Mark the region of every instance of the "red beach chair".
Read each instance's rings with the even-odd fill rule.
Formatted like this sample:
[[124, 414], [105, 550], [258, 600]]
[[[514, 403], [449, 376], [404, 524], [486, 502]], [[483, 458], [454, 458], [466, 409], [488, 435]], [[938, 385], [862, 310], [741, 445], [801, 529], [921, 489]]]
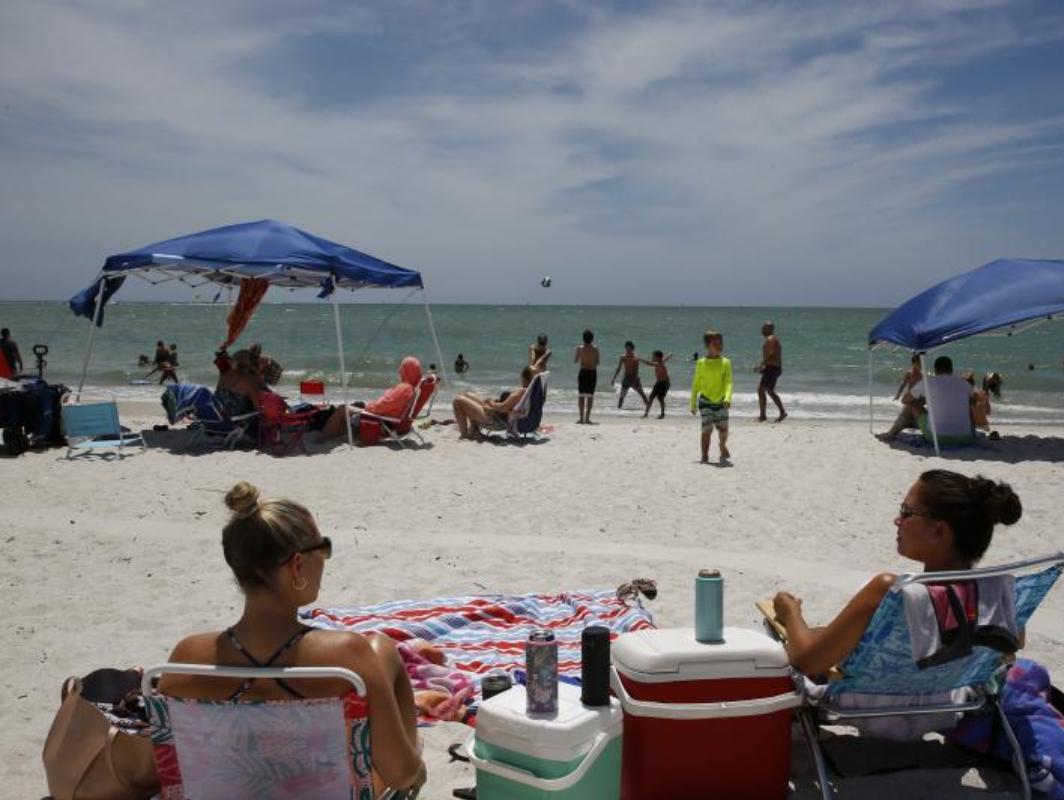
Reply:
[[416, 388], [407, 412], [400, 418], [386, 417], [363, 411], [361, 415], [358, 436], [360, 442], [364, 444], [377, 443], [383, 435], [404, 446], [407, 438], [412, 435], [423, 445], [425, 440], [414, 427], [414, 422], [434, 396], [438, 388], [439, 378], [434, 373], [424, 376]]
[[259, 396], [260, 407], [259, 428], [259, 450], [269, 451], [277, 455], [284, 455], [298, 448], [306, 455], [306, 448], [302, 438], [309, 429], [310, 421], [318, 411], [291, 412], [282, 397], [273, 392], [262, 392]]

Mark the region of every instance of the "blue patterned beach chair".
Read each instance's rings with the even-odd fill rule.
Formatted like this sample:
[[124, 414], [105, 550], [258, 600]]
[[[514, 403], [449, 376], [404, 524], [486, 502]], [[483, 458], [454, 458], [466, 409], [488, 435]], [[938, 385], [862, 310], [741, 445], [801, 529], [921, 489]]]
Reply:
[[[248, 668], [182, 664], [164, 664], [145, 669], [141, 686], [148, 711], [157, 770], [161, 785], [158, 800], [198, 800], [202, 798], [225, 798], [231, 800], [414, 800], [418, 790], [403, 792], [388, 790], [374, 798], [368, 708], [363, 679], [352, 671], [333, 667]], [[279, 679], [329, 678], [347, 680], [353, 689], [340, 697], [298, 700], [224, 702], [180, 699], [161, 694], [154, 688], [155, 679], [166, 673], [242, 679]]]
[[[873, 718], [982, 712], [996, 715], [1013, 750], [1013, 766], [1023, 786], [1023, 797], [1031, 798], [1026, 765], [1015, 736], [998, 701], [1004, 673], [1013, 656], [987, 647], [974, 646], [970, 655], [921, 669], [913, 656], [901, 587], [913, 583], [946, 583], [1002, 576], [1014, 576], [1016, 628], [1021, 631], [1064, 570], [1064, 551], [1056, 554], [995, 567], [953, 572], [925, 573], [901, 577], [880, 603], [857, 646], [839, 667], [841, 678], [828, 683], [822, 695], [799, 710], [798, 716], [813, 756], [823, 798], [832, 798], [818, 727], [818, 723], [854, 722]], [[967, 689], [965, 700], [942, 701], [942, 697], [957, 689]], [[873, 703], [861, 704], [859, 695], [875, 696]], [[890, 695], [899, 697], [896, 705], [890, 704]]]

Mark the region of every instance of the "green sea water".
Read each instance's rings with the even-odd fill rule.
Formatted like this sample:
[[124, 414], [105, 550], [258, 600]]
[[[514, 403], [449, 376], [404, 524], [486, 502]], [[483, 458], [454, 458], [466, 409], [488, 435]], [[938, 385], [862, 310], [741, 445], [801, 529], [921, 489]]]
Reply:
[[[737, 413], [755, 413], [757, 376], [752, 370], [760, 360], [760, 325], [766, 318], [775, 321], [784, 352], [784, 373], [777, 388], [795, 418], [868, 419], [868, 332], [888, 311], [884, 309], [508, 306], [441, 305], [432, 309], [447, 371], [460, 351], [471, 364], [471, 371], [454, 379], [454, 388], [496, 391], [513, 386], [537, 333], [547, 333], [552, 353], [548, 408], [554, 410], [575, 408], [576, 378], [573, 351], [584, 328], [591, 328], [602, 351], [597, 412], [616, 413], [616, 398], [608, 383], [626, 339], [633, 340], [639, 353], [648, 359], [655, 348], [672, 353], [670, 412], [683, 410], [692, 371], [691, 355], [701, 349], [701, 332], [710, 327], [721, 330], [735, 371], [735, 405]], [[86, 382], [90, 392], [113, 394], [120, 398], [155, 398], [160, 392], [155, 385], [130, 385], [147, 371], [137, 367], [137, 354], [153, 355], [155, 340], [178, 343], [181, 380], [212, 385], [217, 378], [211, 356], [225, 334], [226, 304], [114, 302], [107, 307], [105, 323], [98, 331]], [[1053, 322], [1012, 337], [975, 337], [941, 350], [953, 358], [956, 370], [999, 371], [1005, 375], [1004, 397], [995, 406], [995, 423], [1064, 424], [1064, 329]], [[340, 308], [351, 398], [367, 397], [393, 383], [397, 363], [405, 354], [416, 354], [425, 365], [438, 361], [421, 304], [342, 304]], [[340, 397], [339, 373], [332, 305], [324, 303], [262, 304], [236, 347], [257, 341], [286, 368], [281, 389], [294, 396], [301, 378], [325, 377], [332, 400]], [[11, 328], [29, 368], [33, 343], [48, 345], [46, 378], [76, 386], [91, 324], [73, 316], [62, 302], [18, 303], [0, 302], [0, 325]], [[896, 410], [890, 399], [908, 361], [908, 353], [880, 348], [873, 353], [872, 384], [877, 417], [884, 421]], [[624, 413], [642, 413], [639, 401], [629, 397]], [[650, 372], [644, 367], [644, 383], [652, 384]]]

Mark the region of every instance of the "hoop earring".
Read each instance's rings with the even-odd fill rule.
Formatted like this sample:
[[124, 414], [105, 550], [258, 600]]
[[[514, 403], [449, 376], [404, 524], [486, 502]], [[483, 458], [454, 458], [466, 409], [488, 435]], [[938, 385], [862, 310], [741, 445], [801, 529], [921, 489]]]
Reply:
[[295, 581], [292, 581], [292, 588], [297, 591], [301, 591], [307, 588], [308, 583], [306, 578], [302, 578], [302, 585], [297, 585]]

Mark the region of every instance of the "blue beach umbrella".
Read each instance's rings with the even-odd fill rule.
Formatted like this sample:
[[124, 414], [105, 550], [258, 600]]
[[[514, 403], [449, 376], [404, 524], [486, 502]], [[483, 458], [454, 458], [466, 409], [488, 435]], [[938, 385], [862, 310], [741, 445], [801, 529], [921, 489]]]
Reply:
[[[923, 355], [926, 351], [967, 337], [1006, 329], [1017, 332], [1064, 314], [1064, 260], [999, 259], [941, 282], [908, 300], [877, 324], [869, 333], [868, 342], [870, 348], [883, 344], [892, 344], [904, 347]], [[936, 453], [939, 452], [937, 433], [931, 424]], [[870, 370], [870, 416], [871, 412], [871, 374]]]

